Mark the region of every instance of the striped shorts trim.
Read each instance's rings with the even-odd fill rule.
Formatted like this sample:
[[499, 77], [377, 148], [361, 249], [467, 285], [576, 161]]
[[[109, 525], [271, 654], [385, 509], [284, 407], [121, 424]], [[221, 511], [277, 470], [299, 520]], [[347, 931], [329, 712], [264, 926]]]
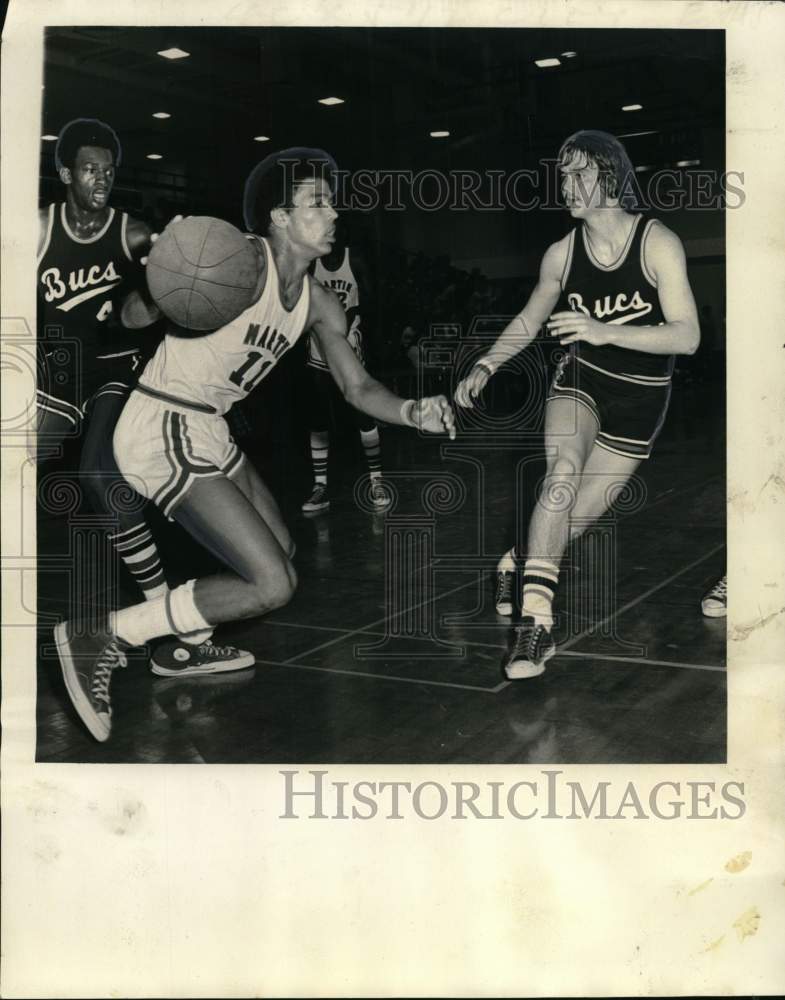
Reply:
[[167, 409], [162, 415], [162, 436], [170, 472], [169, 478], [151, 499], [161, 510], [168, 517], [197, 480], [207, 480], [223, 475], [230, 477], [238, 471], [244, 457], [238, 447], [234, 445], [228, 458], [218, 467], [208, 458], [200, 456], [192, 441], [187, 414]]
[[81, 422], [84, 415], [82, 410], [76, 406], [64, 400], [59, 399], [38, 389], [36, 392], [36, 404], [37, 408], [44, 411], [53, 413], [66, 419], [74, 426], [78, 426]]

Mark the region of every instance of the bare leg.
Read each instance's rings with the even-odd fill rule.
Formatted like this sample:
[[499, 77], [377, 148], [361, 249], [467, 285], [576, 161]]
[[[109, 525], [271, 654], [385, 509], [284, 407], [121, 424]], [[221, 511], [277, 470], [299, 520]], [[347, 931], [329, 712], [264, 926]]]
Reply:
[[528, 536], [528, 556], [546, 560], [557, 565], [568, 544], [570, 516], [575, 506], [584, 469], [588, 458], [593, 449], [598, 427], [596, 419], [587, 407], [570, 399], [551, 399], [547, 404], [545, 421], [546, 475], [530, 521]]
[[194, 601], [199, 612], [208, 623], [214, 624], [260, 615], [287, 604], [294, 592], [297, 578], [286, 549], [276, 535], [282, 529], [279, 510], [269, 511], [272, 527], [237, 485], [224, 477], [196, 482], [172, 515], [195, 539], [229, 567], [232, 572], [200, 578], [194, 587]]
[[611, 507], [633, 475], [641, 462], [641, 458], [624, 456], [611, 452], [595, 444], [585, 464], [578, 491], [577, 499], [571, 514], [570, 525], [570, 540], [578, 537]]

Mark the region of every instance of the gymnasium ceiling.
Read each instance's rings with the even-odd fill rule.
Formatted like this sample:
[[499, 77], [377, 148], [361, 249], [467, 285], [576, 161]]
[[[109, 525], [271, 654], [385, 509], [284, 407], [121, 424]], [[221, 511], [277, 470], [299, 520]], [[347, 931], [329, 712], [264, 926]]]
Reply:
[[[252, 164], [274, 148], [301, 144], [325, 147], [348, 169], [449, 167], [514, 169], [555, 153], [562, 138], [579, 127], [597, 127], [619, 134], [653, 132], [626, 139], [634, 162], [662, 165], [697, 156], [708, 166], [722, 166], [724, 117], [724, 35], [720, 31], [488, 29], [57, 28], [47, 33], [42, 134], [55, 134], [71, 117], [98, 117], [109, 121], [122, 137], [125, 170], [181, 176], [187, 185], [200, 176], [215, 184], [236, 184]], [[576, 52], [555, 68], [539, 69], [533, 60]], [[51, 176], [53, 143], [42, 142], [42, 172]], [[156, 54], [175, 45], [191, 55], [172, 62]], [[344, 103], [330, 108], [316, 102], [325, 96], [343, 97]], [[428, 136], [435, 129], [450, 130], [450, 138], [435, 140]], [[622, 105], [642, 104], [640, 112], [622, 112]], [[164, 121], [151, 117], [162, 110], [173, 116]], [[271, 137], [265, 144], [253, 141], [259, 134]]]

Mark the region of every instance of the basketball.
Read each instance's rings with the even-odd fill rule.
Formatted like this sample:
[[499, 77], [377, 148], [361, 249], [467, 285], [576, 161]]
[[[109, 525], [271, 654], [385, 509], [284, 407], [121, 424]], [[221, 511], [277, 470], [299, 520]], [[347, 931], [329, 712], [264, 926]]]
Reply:
[[147, 283], [154, 302], [170, 320], [179, 326], [198, 331], [214, 330], [226, 325], [243, 312], [251, 304], [259, 277], [260, 259], [252, 243], [234, 226], [218, 218], [194, 216], [170, 224], [152, 246], [146, 267]]

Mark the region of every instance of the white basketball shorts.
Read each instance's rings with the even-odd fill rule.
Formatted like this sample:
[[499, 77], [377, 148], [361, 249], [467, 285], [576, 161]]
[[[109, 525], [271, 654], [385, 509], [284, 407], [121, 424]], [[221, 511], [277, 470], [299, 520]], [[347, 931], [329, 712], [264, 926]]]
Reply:
[[199, 405], [138, 385], [128, 399], [116, 427], [113, 440], [115, 459], [122, 475], [140, 494], [153, 502], [169, 518], [195, 481], [224, 475], [231, 478], [240, 470], [245, 457], [232, 438], [226, 420], [220, 415], [199, 409]]

